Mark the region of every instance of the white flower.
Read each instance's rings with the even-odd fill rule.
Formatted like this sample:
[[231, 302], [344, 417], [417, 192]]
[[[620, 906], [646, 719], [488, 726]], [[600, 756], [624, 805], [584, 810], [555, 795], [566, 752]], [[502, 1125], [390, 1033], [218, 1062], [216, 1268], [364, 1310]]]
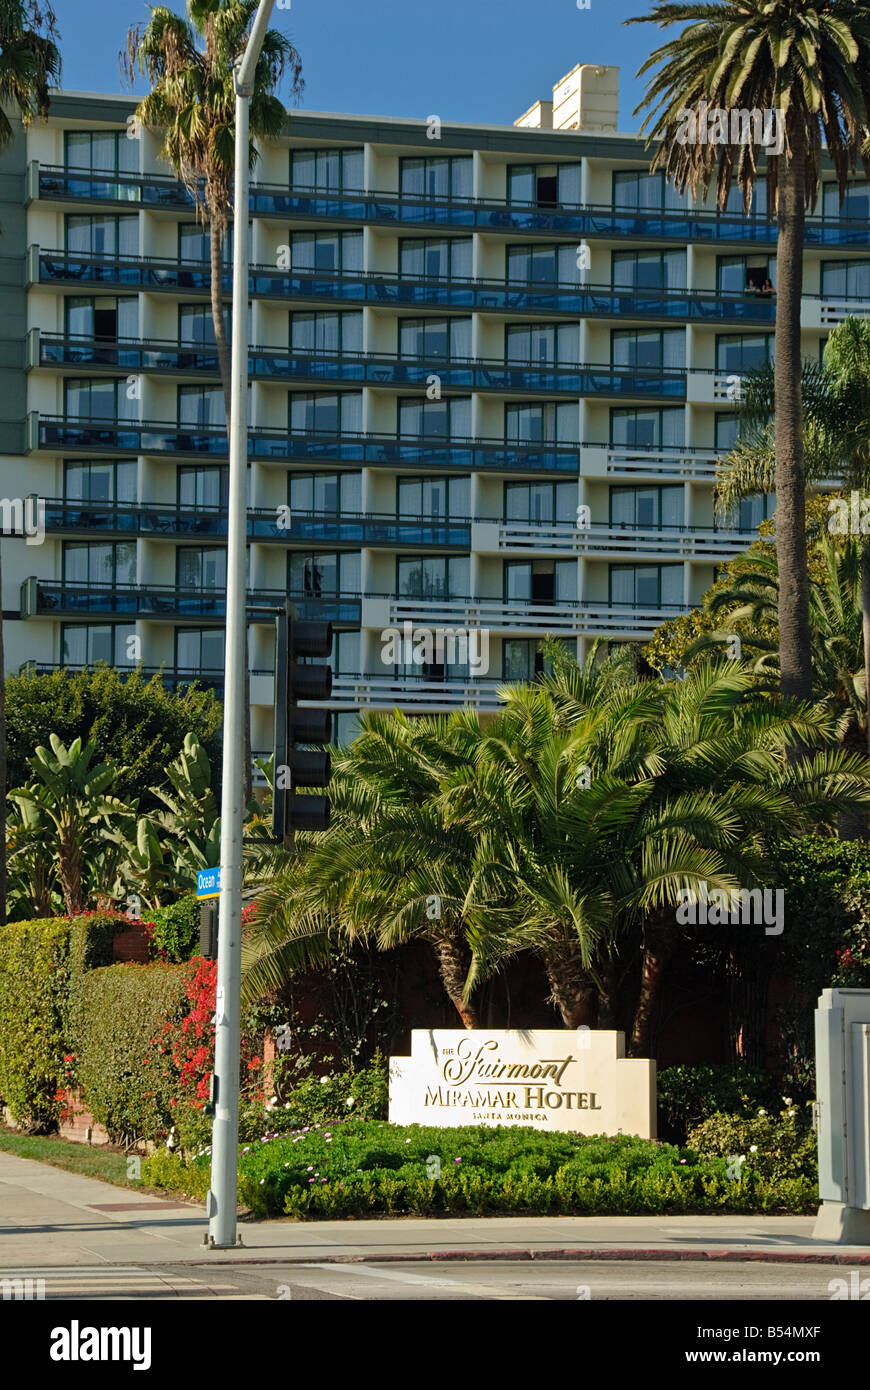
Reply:
[[349, 1096], [346, 1100], [345, 1104], [349, 1108], [353, 1107], [355, 1101], [353, 1097]]
[[321, 1076], [320, 1081], [321, 1084], [327, 1084], [329, 1080], [329, 1077], [324, 1075], [325, 1076]]
[[797, 1111], [796, 1108], [792, 1108], [787, 1112], [789, 1116], [794, 1115], [798, 1112]]
[[753, 1153], [757, 1152], [757, 1145], [751, 1145], [749, 1150], [752, 1154]]
[[759, 1116], [763, 1116], [767, 1115], [767, 1111], [763, 1108], [759, 1108], [758, 1111]]
[[783, 1097], [784, 1104], [787, 1106], [791, 1106], [793, 1102], [791, 1098]]

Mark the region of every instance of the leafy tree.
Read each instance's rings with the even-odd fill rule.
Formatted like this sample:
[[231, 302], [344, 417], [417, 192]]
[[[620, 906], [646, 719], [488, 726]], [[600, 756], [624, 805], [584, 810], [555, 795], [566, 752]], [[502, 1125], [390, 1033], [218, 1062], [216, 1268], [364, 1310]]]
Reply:
[[161, 804], [151, 788], [165, 782], [167, 766], [181, 753], [187, 733], [192, 732], [202, 744], [213, 767], [219, 763], [221, 708], [212, 691], [189, 689], [180, 694], [167, 691], [158, 675], [147, 680], [135, 671], [125, 676], [105, 664], [88, 671], [59, 670], [43, 676], [27, 670], [7, 681], [7, 706], [9, 781], [14, 786], [30, 778], [29, 760], [38, 744], [45, 744], [53, 731], [67, 744], [78, 738], [85, 744], [93, 738], [100, 758], [110, 758], [121, 766], [115, 792], [121, 800], [139, 799], [139, 811], [146, 814]]
[[800, 323], [806, 209], [817, 201], [823, 153], [832, 161], [842, 200], [850, 172], [856, 170], [870, 116], [870, 7], [847, 0], [725, 0], [718, 3], [677, 3], [661, 0], [647, 14], [627, 21], [684, 26], [678, 36], [658, 47], [640, 69], [641, 75], [657, 67], [645, 98], [652, 108], [642, 127], [657, 146], [652, 162], [681, 191], [706, 193], [715, 176], [718, 205], [724, 208], [735, 177], [748, 207], [759, 175], [760, 144], [753, 138], [731, 145], [693, 138], [684, 113], [698, 114], [703, 102], [711, 108], [778, 111], [784, 128], [782, 151], [766, 158], [768, 205], [776, 210], [778, 228], [775, 381], [775, 470], [779, 588], [780, 679], [783, 696], [807, 699], [813, 693], [804, 504], [806, 482], [802, 422]]

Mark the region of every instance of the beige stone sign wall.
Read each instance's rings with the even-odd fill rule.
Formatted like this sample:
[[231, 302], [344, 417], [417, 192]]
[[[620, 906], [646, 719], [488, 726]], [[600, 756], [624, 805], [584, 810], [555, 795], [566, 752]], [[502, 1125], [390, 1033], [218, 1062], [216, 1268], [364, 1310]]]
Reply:
[[390, 1123], [450, 1126], [515, 1124], [559, 1131], [614, 1135], [620, 1132], [654, 1139], [656, 1132], [655, 1061], [625, 1058], [624, 1033], [606, 1030], [413, 1030], [411, 1056], [390, 1058]]

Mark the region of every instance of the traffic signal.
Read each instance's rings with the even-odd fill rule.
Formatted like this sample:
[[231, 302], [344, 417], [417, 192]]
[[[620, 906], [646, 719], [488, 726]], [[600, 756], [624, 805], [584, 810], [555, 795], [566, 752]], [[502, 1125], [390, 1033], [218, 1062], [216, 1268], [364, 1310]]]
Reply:
[[330, 805], [327, 795], [300, 794], [296, 788], [327, 788], [331, 776], [330, 755], [326, 749], [306, 746], [328, 744], [331, 739], [332, 716], [328, 709], [299, 708], [298, 701], [328, 699], [331, 693], [332, 671], [328, 665], [303, 662], [303, 658], [325, 658], [331, 656], [333, 639], [331, 623], [296, 619], [294, 605], [287, 603], [285, 612], [276, 618], [277, 634], [275, 702], [275, 746], [273, 802], [273, 837], [286, 844], [295, 830], [323, 830], [329, 825]]

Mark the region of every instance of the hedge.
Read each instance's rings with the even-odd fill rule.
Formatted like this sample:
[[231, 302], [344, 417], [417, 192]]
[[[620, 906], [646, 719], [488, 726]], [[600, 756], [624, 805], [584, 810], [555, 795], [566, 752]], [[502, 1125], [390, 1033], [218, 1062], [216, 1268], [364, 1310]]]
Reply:
[[185, 1010], [188, 966], [177, 964], [138, 965], [130, 963], [92, 971], [81, 983], [75, 1034], [79, 1081], [87, 1107], [115, 1142], [127, 1142], [140, 1137], [151, 1138], [171, 1125], [170, 1087], [153, 1068], [146, 1083], [144, 1061], [154, 1039], [165, 1023], [178, 1020]]
[[88, 972], [111, 961], [114, 935], [130, 927], [124, 918], [108, 914], [84, 914], [77, 918], [43, 918], [0, 926], [0, 1095], [17, 1123], [31, 1132], [44, 1132], [55, 1127], [60, 1116], [64, 1090], [70, 1078], [69, 1055], [74, 1051], [72, 1037], [78, 987]]
[[[265, 1136], [239, 1150], [239, 1199], [259, 1217], [287, 1215], [300, 1219], [364, 1217], [377, 1215], [488, 1214], [578, 1215], [582, 1214], [809, 1213], [818, 1205], [818, 1188], [812, 1174], [799, 1174], [773, 1183], [747, 1161], [736, 1178], [728, 1176], [729, 1159], [630, 1136], [585, 1136], [547, 1133], [518, 1127], [440, 1128], [339, 1120], [288, 1136]], [[210, 1156], [205, 1150], [189, 1163], [164, 1148], [143, 1163], [143, 1182], [204, 1199], [210, 1183]]]
[[159, 908], [149, 913], [152, 929], [152, 945], [157, 952], [163, 952], [170, 962], [183, 962], [191, 958], [199, 949], [200, 916], [201, 906], [195, 894], [183, 896], [174, 903]]

